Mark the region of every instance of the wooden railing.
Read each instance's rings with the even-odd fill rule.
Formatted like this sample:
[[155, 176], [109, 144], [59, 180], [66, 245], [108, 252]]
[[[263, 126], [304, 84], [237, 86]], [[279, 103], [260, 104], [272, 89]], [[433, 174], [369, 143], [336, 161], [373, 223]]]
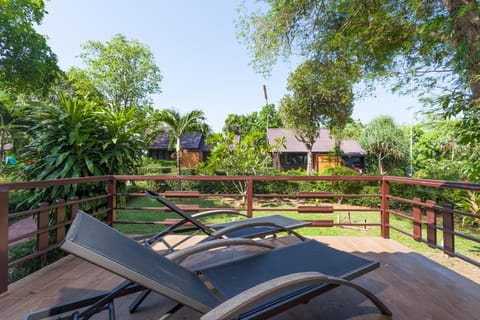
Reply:
[[[385, 238], [389, 238], [392, 231], [408, 236], [433, 248], [442, 250], [447, 255], [457, 257], [480, 267], [478, 256], [472, 258], [456, 251], [456, 239], [463, 239], [475, 244], [480, 243], [480, 238], [456, 230], [457, 220], [462, 217], [479, 218], [475, 214], [458, 210], [458, 203], [437, 203], [432, 199], [422, 199], [415, 195], [411, 199], [400, 194], [391, 194], [394, 187], [407, 186], [435, 189], [480, 191], [480, 184], [379, 176], [337, 177], [274, 176], [110, 176], [57, 180], [0, 184], [0, 293], [7, 291], [9, 269], [45, 254], [57, 248], [65, 234], [65, 230], [72, 221], [77, 210], [89, 207], [94, 203], [96, 210], [90, 214], [103, 216], [106, 223], [112, 225], [126, 223], [132, 223], [115, 219], [115, 213], [124, 210], [136, 210], [140, 211], [154, 208], [133, 208], [120, 205], [119, 198], [129, 196], [144, 196], [139, 192], [125, 192], [118, 187], [130, 183], [192, 181], [224, 184], [239, 182], [244, 186], [243, 192], [211, 193], [194, 190], [175, 191], [176, 183], [171, 183], [172, 188], [161, 190], [163, 195], [171, 197], [196, 198], [235, 198], [244, 200], [241, 205], [232, 208], [246, 212], [249, 218], [257, 212], [286, 212], [293, 211], [302, 214], [329, 215], [330, 219], [311, 219], [313, 227], [321, 227], [346, 226], [379, 228], [379, 234]], [[9, 210], [10, 196], [21, 191], [70, 186], [88, 186], [96, 184], [95, 190], [105, 190], [92, 196], [80, 199], [74, 196], [69, 199], [44, 199], [34, 209], [16, 212], [14, 208]], [[378, 192], [366, 194], [345, 194], [317, 191], [304, 187], [305, 190], [274, 193], [263, 193], [258, 191], [258, 185], [273, 183], [287, 184], [296, 181], [303, 183], [336, 183], [340, 181], [366, 183], [373, 185]], [[13, 261], [8, 260], [9, 247], [13, 244], [32, 237], [36, 239], [36, 251]], [[36, 230], [13, 238], [8, 235], [9, 226], [13, 221], [34, 216], [37, 226]], [[343, 206], [339, 208], [328, 203], [315, 204], [310, 202], [331, 201], [337, 199], [358, 199], [360, 198], [373, 198], [380, 205], [373, 207]], [[379, 216], [374, 222], [355, 222], [335, 220], [330, 216], [341, 211], [350, 213], [361, 212]], [[260, 201], [276, 198], [280, 202], [292, 199], [301, 200], [297, 206], [277, 205], [273, 207], [262, 206]], [[393, 224], [391, 216], [412, 222], [412, 228], [408, 231]], [[215, 209], [193, 206], [186, 209], [192, 211]], [[443, 240], [443, 244], [437, 240], [439, 232]]]

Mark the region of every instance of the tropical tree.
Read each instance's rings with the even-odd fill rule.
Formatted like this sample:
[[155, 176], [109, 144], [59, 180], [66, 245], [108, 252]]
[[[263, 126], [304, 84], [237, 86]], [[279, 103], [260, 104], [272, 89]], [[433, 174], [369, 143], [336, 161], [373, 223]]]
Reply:
[[341, 70], [342, 66], [334, 62], [330, 62], [326, 64], [310, 60], [301, 65], [289, 76], [287, 88], [292, 93], [284, 96], [280, 102], [279, 112], [285, 126], [294, 130], [296, 139], [305, 145], [307, 152], [307, 174], [311, 176], [313, 169], [313, 158], [312, 153], [313, 145], [320, 132], [318, 129], [322, 126], [330, 128], [343, 128], [350, 118], [353, 108], [353, 94], [351, 85]]
[[7, 90], [18, 94], [22, 93], [27, 95], [38, 94], [44, 96], [47, 94], [60, 75], [60, 70], [57, 64], [57, 58], [49, 46], [47, 45], [45, 37], [37, 33], [34, 26], [40, 24], [46, 12], [44, 1], [40, 0], [2, 0], [0, 6], [0, 90]]
[[259, 113], [256, 111], [246, 115], [230, 114], [226, 118], [223, 130], [226, 133], [233, 133], [239, 136], [244, 136], [251, 132], [263, 132], [263, 140], [265, 140], [267, 128], [277, 128], [282, 127], [282, 121], [278, 112], [273, 104], [270, 104], [263, 106]]
[[407, 141], [401, 128], [396, 125], [392, 117], [388, 116], [380, 116], [371, 121], [366, 127], [362, 136], [359, 141], [360, 144], [367, 154], [375, 157], [376, 162], [379, 174], [386, 175], [390, 170], [394, 169], [398, 163], [405, 159], [407, 147]]
[[[335, 57], [344, 59], [356, 67], [350, 75], [353, 81], [390, 79], [395, 88], [403, 88], [407, 93], [411, 87], [431, 99], [425, 99], [446, 116], [461, 116], [459, 138], [465, 144], [478, 144], [480, 140], [480, 40], [480, 6], [478, 0], [439, 0], [425, 1], [421, 0], [375, 1], [353, 0], [295, 0], [289, 1], [265, 0], [259, 2], [259, 8], [250, 7], [241, 13], [239, 35], [252, 52], [254, 66], [260, 71], [268, 72], [280, 56], [288, 56], [293, 53], [321, 61]], [[480, 166], [476, 160], [480, 153], [472, 154], [470, 176], [480, 177]]]
[[[177, 111], [173, 109], [164, 109], [155, 115], [157, 122], [165, 127], [160, 129], [161, 131], [166, 133], [170, 136], [169, 148], [174, 147], [175, 151], [177, 167], [177, 174], [181, 176], [181, 150], [182, 152], [181, 139], [182, 135], [196, 131], [204, 133], [204, 134], [209, 133], [210, 130], [208, 126], [205, 122], [205, 117], [203, 111], [199, 110], [193, 110], [182, 115]], [[181, 187], [179, 179], [179, 188]]]
[[[96, 175], [119, 174], [133, 173], [140, 161], [144, 146], [139, 137], [143, 129], [136, 120], [133, 109], [127, 111], [104, 108], [77, 98], [68, 97], [61, 94], [57, 105], [40, 105], [32, 107], [31, 118], [36, 122], [30, 131], [33, 138], [30, 144], [26, 146], [22, 158], [33, 161], [25, 166], [24, 170], [17, 175], [16, 180], [46, 180], [81, 177]], [[72, 195], [83, 196], [94, 194], [97, 190], [92, 186], [78, 185], [73, 185], [62, 188], [45, 189], [35, 193], [28, 201], [33, 204], [43, 201], [52, 201], [58, 198], [65, 199]]]
[[457, 181], [469, 177], [465, 169], [469, 167], [468, 161], [471, 153], [474, 153], [474, 146], [461, 144], [458, 138], [458, 124], [461, 120], [446, 120], [438, 116], [430, 116], [424, 118], [421, 122], [412, 128], [412, 146], [413, 166], [415, 170], [414, 176], [418, 178], [424, 178]]
[[104, 44], [96, 41], [89, 41], [82, 46], [83, 50], [81, 56], [87, 66], [86, 74], [90, 77], [97, 90], [113, 105], [129, 108], [135, 105], [139, 106], [151, 104], [150, 94], [160, 93], [160, 84], [162, 77], [159, 69], [155, 63], [154, 56], [149, 47], [136, 40], [128, 40], [125, 36], [118, 34]]
[[[67, 71], [61, 79], [58, 86], [59, 87], [59, 91], [63, 92], [66, 96], [76, 97], [83, 100], [89, 101], [97, 105], [107, 105], [108, 102], [106, 98], [96, 87], [93, 81], [89, 76], [85, 70], [76, 67], [72, 67]], [[56, 95], [54, 99], [58, 98]]]

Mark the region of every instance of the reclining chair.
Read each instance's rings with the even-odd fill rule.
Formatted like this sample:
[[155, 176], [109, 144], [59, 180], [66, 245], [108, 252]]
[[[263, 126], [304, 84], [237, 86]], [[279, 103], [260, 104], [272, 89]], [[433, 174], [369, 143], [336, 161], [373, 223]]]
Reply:
[[150, 190], [145, 190], [145, 194], [149, 197], [158, 201], [181, 217], [180, 219], [164, 230], [144, 240], [145, 245], [151, 246], [160, 241], [164, 243], [171, 252], [176, 247], [190, 238], [188, 236], [178, 243], [172, 244], [168, 243], [165, 239], [165, 235], [191, 232], [190, 236], [200, 233], [207, 235], [207, 240], [225, 238], [259, 238], [271, 235], [275, 236], [277, 233], [284, 232], [295, 236], [302, 240], [306, 240], [301, 235], [294, 231], [294, 229], [310, 226], [311, 222], [302, 221], [280, 215], [273, 215], [262, 217], [233, 221], [224, 223], [208, 224], [203, 223], [198, 219], [206, 217], [211, 217], [217, 215], [230, 215], [246, 217], [246, 216], [234, 210], [216, 210], [201, 212], [191, 215], [180, 208], [160, 195]]
[[[366, 289], [348, 281], [379, 267], [378, 263], [347, 253], [330, 248], [313, 240], [306, 240], [286, 247], [268, 249], [260, 253], [204, 267], [200, 266], [194, 270], [187, 269], [113, 229], [85, 213], [79, 212], [60, 248], [131, 281], [116, 292], [90, 297], [44, 309], [27, 315], [25, 320], [36, 320], [90, 306], [85, 310], [61, 317], [61, 319], [88, 319], [91, 315], [108, 308], [110, 319], [116, 319], [113, 301], [117, 297], [147, 288], [176, 301], [177, 305], [165, 315], [170, 315], [185, 306], [200, 312], [202, 320], [239, 319], [253, 319], [273, 315], [299, 303], [306, 303], [312, 298], [339, 285], [347, 286], [357, 290], [370, 300], [383, 314], [391, 316], [391, 312], [379, 299]], [[231, 245], [236, 239], [223, 239], [201, 243], [197, 246], [174, 252], [172, 259], [179, 259], [202, 250], [202, 246], [209, 247]], [[239, 243], [257, 245], [263, 244], [247, 239], [238, 239]]]

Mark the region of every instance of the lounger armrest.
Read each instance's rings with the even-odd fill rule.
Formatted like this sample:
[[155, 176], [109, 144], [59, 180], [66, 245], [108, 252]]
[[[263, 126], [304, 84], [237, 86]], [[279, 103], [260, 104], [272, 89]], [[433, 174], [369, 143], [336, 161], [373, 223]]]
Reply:
[[240, 211], [232, 210], [225, 210], [219, 209], [217, 210], [213, 210], [205, 211], [194, 214], [192, 214], [192, 217], [196, 218], [200, 218], [218, 215], [221, 214], [223, 214], [235, 216], [239, 216], [247, 218], [248, 216], [239, 212]]
[[273, 249], [274, 247], [270, 245], [249, 239], [239, 238], [231, 238], [229, 239], [223, 239], [215, 240], [204, 242], [199, 243], [193, 246], [170, 253], [166, 257], [170, 260], [176, 262], [181, 260], [187, 257], [195, 254], [213, 249], [218, 248], [229, 246], [237, 246], [244, 245], [261, 247], [269, 249]]
[[272, 227], [286, 232], [290, 232], [291, 230], [282, 226], [280, 226], [272, 222], [264, 221], [251, 221], [245, 220], [240, 223], [234, 224], [231, 226], [226, 227], [212, 233], [209, 237], [212, 238], [219, 238], [223, 236], [224, 235], [237, 230], [245, 229], [255, 227]]
[[227, 300], [201, 317], [201, 320], [223, 320], [236, 318], [239, 314], [260, 303], [262, 300], [270, 298], [289, 290], [308, 285], [323, 284], [344, 285], [355, 289], [371, 300], [383, 314], [390, 316], [392, 315], [391, 311], [374, 295], [366, 289], [358, 285], [343, 279], [329, 276], [316, 272], [306, 272], [302, 273], [296, 273], [276, 278], [265, 282], [246, 290]]

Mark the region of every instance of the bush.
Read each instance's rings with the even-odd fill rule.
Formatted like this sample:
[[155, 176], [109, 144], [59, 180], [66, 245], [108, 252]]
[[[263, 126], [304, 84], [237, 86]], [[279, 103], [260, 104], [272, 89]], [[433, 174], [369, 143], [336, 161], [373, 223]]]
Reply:
[[[356, 194], [360, 193], [362, 186], [362, 181], [325, 181], [324, 184], [328, 184], [330, 187], [329, 191], [338, 194]], [[334, 167], [329, 167], [325, 169], [321, 172], [321, 175], [326, 176], [359, 176], [358, 172], [350, 168], [342, 166], [338, 166]], [[340, 197], [337, 203], [341, 203], [344, 197]]]

